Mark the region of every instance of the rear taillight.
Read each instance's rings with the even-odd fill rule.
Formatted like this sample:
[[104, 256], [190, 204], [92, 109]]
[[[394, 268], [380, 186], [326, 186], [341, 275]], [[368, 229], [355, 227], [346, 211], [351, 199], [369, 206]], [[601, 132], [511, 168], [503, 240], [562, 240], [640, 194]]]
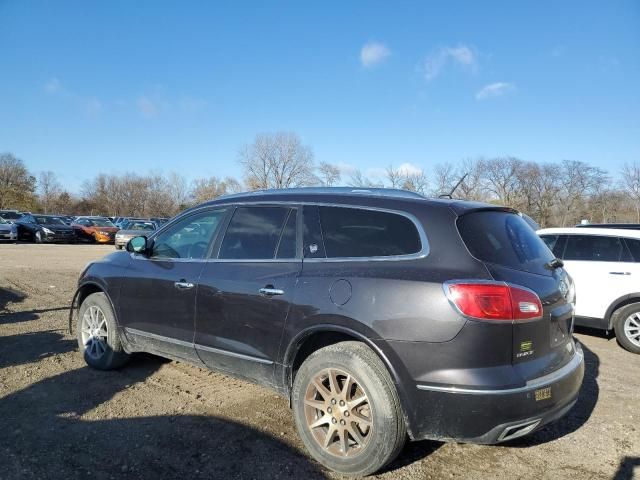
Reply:
[[542, 305], [538, 296], [532, 291], [519, 287], [502, 283], [451, 282], [444, 285], [448, 297], [464, 315], [482, 320], [513, 321], [536, 319], [542, 317]]

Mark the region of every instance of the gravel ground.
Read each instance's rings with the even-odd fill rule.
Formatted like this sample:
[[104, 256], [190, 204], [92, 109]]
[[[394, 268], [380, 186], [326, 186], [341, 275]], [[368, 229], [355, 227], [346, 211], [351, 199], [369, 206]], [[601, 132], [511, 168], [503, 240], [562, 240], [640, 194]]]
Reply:
[[[66, 332], [68, 309], [78, 275], [86, 263], [112, 251], [114, 247], [86, 245], [17, 245], [0, 245], [0, 479], [87, 478], [97, 479], [252, 478], [338, 478], [308, 458], [297, 436], [287, 401], [266, 389], [221, 374], [148, 355], [138, 355], [121, 371], [101, 372], [88, 369], [78, 353], [76, 340]], [[375, 478], [438, 479], [442, 478], [611, 479], [640, 478], [640, 357], [624, 352], [614, 340], [595, 332], [583, 331], [577, 334], [586, 354], [586, 377], [577, 406], [563, 419], [526, 438], [497, 446], [482, 446], [425, 441], [409, 444], [394, 463]]]

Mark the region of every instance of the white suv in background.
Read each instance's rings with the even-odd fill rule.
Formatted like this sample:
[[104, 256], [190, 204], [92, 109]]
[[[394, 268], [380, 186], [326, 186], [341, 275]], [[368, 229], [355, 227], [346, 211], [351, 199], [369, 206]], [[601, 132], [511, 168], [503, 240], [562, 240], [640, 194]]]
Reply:
[[574, 280], [576, 291], [575, 324], [583, 326], [608, 330], [614, 330], [619, 343], [626, 349], [640, 355], [640, 230], [601, 228], [550, 228], [538, 230], [539, 235], [556, 256], [564, 262], [565, 268]]

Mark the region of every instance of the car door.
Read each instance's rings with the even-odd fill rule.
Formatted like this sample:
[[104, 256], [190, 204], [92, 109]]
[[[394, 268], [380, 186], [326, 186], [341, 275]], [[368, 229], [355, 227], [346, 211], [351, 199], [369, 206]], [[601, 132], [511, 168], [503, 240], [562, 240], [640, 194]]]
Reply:
[[218, 229], [227, 212], [225, 208], [214, 208], [200, 211], [181, 218], [150, 240], [151, 246], [146, 254], [131, 253], [132, 259], [121, 285], [119, 319], [128, 338], [143, 346], [145, 350], [200, 362], [193, 348], [196, 296], [200, 275]]
[[567, 271], [573, 278], [576, 290], [576, 316], [597, 319], [604, 319], [609, 306], [626, 291], [630, 276], [623, 260], [628, 259], [630, 255], [624, 243], [619, 237], [606, 235], [577, 235], [567, 235], [566, 244], [562, 257]]
[[295, 285], [301, 266], [298, 237], [299, 223], [299, 208], [279, 205], [251, 206], [240, 206], [235, 209], [224, 234], [218, 241], [215, 258], [207, 262], [201, 275], [197, 301], [195, 347], [201, 359], [210, 367], [248, 378], [263, 384], [274, 385], [274, 368], [285, 323], [293, 297]]

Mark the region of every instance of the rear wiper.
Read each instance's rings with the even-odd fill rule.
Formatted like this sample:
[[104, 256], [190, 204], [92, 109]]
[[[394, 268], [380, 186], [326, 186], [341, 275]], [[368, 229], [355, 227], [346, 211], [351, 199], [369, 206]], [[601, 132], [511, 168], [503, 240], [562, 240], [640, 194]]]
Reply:
[[563, 267], [564, 265], [563, 261], [557, 258], [555, 258], [545, 264], [545, 267], [549, 269], [555, 269]]

